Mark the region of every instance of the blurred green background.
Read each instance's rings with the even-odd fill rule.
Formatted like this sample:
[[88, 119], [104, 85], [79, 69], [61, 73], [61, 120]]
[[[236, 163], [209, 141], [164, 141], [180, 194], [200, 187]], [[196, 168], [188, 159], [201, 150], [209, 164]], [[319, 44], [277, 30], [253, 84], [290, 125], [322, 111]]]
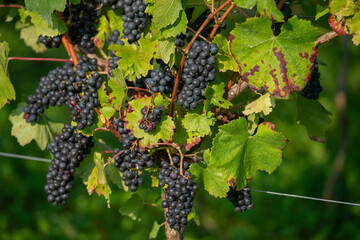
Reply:
[[[333, 199], [360, 203], [360, 152], [359, 143], [360, 129], [359, 125], [360, 113], [360, 47], [355, 47], [349, 38], [342, 37], [319, 47], [319, 56], [321, 83], [324, 89], [319, 100], [332, 114], [333, 122], [328, 132], [325, 143], [319, 143], [309, 140], [305, 127], [294, 124], [293, 115], [289, 112], [289, 119], [275, 121], [276, 129], [284, 134], [289, 140], [284, 152], [283, 164], [271, 175], [259, 172], [250, 184], [250, 188], [318, 197], [322, 197], [334, 162], [338, 155], [340, 147], [345, 147], [344, 166], [331, 189], [334, 194], [328, 195]], [[75, 182], [66, 207], [53, 207], [47, 202], [44, 188], [48, 163], [0, 157], [0, 239], [147, 239], [155, 219], [160, 223], [164, 221], [162, 209], [146, 205], [141, 214], [141, 221], [134, 221], [119, 213], [119, 207], [130, 196], [112, 185], [111, 208], [107, 208], [105, 200], [95, 194], [89, 198], [85, 187], [78, 177]], [[360, 207], [356, 207], [277, 196], [253, 192], [254, 210], [243, 213], [235, 213], [229, 201], [212, 197], [200, 190], [195, 198], [195, 203], [200, 222], [200, 227], [191, 221], [186, 230], [184, 239], [360, 239]], [[17, 99], [0, 110], [0, 151], [46, 158], [50, 158], [48, 151], [41, 151], [34, 142], [22, 148], [11, 134], [11, 124], [8, 118], [11, 111], [36, 89], [39, 78], [62, 63], [40, 62], [10, 61], [9, 66], [10, 77], [16, 91]], [[66, 58], [67, 54], [64, 49], [51, 49], [42, 54], [35, 54], [30, 48], [26, 47], [18, 32], [14, 30], [15, 21], [6, 24], [5, 19], [8, 10], [0, 8], [0, 41], [8, 41], [11, 49], [10, 56], [25, 57], [53, 57]], [[345, 77], [347, 106], [344, 114], [340, 113], [336, 103], [339, 98], [339, 76]], [[66, 121], [66, 117], [54, 108], [47, 111], [47, 115], [60, 121]], [[159, 232], [158, 239], [164, 239], [163, 227]], [[349, 65], [342, 58], [343, 54], [349, 57]], [[346, 121], [341, 121], [342, 116]]]

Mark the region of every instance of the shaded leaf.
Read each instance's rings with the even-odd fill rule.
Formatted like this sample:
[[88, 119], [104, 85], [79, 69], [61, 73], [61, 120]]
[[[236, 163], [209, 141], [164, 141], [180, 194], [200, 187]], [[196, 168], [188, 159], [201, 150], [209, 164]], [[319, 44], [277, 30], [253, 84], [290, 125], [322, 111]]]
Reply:
[[9, 50], [10, 52], [9, 44], [6, 42], [0, 42], [0, 110], [8, 101], [9, 100], [15, 100], [16, 97], [14, 88], [10, 81], [8, 73], [8, 60]]
[[164, 224], [158, 224], [158, 222], [156, 221], [154, 221], [152, 230], [151, 231], [149, 235], [149, 239], [156, 239], [158, 234], [158, 232], [160, 229]]
[[62, 12], [65, 10], [66, 2], [66, 0], [58, 0], [54, 1], [42, 0], [25, 0], [25, 2], [26, 8], [33, 12], [37, 12], [45, 21], [50, 27], [53, 27], [53, 23], [51, 15], [56, 10]]
[[257, 5], [257, 9], [260, 14], [266, 16], [272, 20], [283, 21], [284, 21], [284, 19], [283, 14], [279, 11], [275, 2], [276, 1], [270, 0], [234, 0], [235, 4], [239, 7], [244, 8], [251, 8]]
[[172, 24], [179, 18], [179, 14], [182, 9], [182, 5], [181, 0], [157, 0], [146, 9], [146, 12], [152, 15], [152, 22], [153, 22], [152, 26], [156, 27], [157, 30], [161, 29], [167, 26]]
[[136, 193], [132, 195], [131, 198], [126, 201], [125, 204], [120, 207], [119, 212], [123, 215], [130, 217], [132, 220], [136, 220], [141, 221], [140, 215], [142, 211], [144, 206], [142, 198], [137, 194]]

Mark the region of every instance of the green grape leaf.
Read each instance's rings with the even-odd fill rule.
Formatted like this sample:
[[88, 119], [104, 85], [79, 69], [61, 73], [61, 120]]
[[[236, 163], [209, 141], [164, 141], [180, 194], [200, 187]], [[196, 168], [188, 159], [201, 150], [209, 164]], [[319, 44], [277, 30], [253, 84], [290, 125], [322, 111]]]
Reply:
[[118, 68], [122, 69], [124, 74], [125, 78], [131, 81], [134, 81], [142, 76], [146, 76], [149, 70], [153, 70], [153, 65], [151, 64], [151, 60], [154, 56], [154, 55], [158, 50], [158, 40], [153, 41], [148, 35], [147, 38], [141, 38], [138, 42], [139, 45], [131, 44], [125, 42], [124, 46], [116, 45], [110, 45], [109, 48], [111, 50], [117, 50], [116, 55], [122, 58], [118, 62]]
[[175, 58], [175, 38], [170, 38], [166, 40], [159, 40], [159, 42], [158, 53], [162, 60], [167, 64], [169, 63], [171, 58]]
[[98, 33], [95, 35], [94, 40], [94, 44], [95, 44], [97, 48], [102, 49], [105, 43], [106, 39], [109, 34], [109, 22], [106, 17], [104, 15], [100, 17], [99, 22], [97, 25], [97, 27]]
[[164, 224], [160, 224], [156, 221], [154, 221], [152, 229], [149, 235], [149, 239], [156, 239], [159, 231], [160, 229]]
[[272, 95], [283, 97], [287, 96], [292, 91], [301, 91], [305, 86], [310, 78], [312, 65], [314, 64], [317, 53], [315, 41], [319, 35], [318, 30], [307, 21], [300, 20], [295, 16], [282, 26], [280, 35], [274, 37], [271, 27], [272, 23], [271, 20], [264, 17], [256, 18], [249, 18], [245, 23], [236, 25], [230, 36], [230, 50], [238, 65], [238, 70], [243, 79], [255, 88], [263, 88]]
[[245, 110], [243, 112], [244, 115], [251, 115], [251, 114], [263, 112], [263, 113], [265, 116], [271, 113], [272, 112], [272, 108], [275, 107], [275, 101], [273, 97], [268, 93], [267, 93], [250, 103], [245, 106]]
[[181, 146], [186, 144], [187, 140], [190, 138], [186, 130], [183, 126], [180, 118], [175, 118], [175, 130], [173, 138], [172, 138], [174, 142]]
[[63, 126], [63, 124], [50, 121], [46, 116], [42, 115], [39, 122], [35, 124], [33, 123], [27, 123], [23, 116], [23, 109], [26, 105], [26, 103], [20, 103], [17, 108], [13, 111], [9, 117], [9, 119], [12, 124], [11, 135], [15, 137], [21, 146], [23, 146], [29, 143], [33, 140], [35, 140], [38, 146], [43, 150], [47, 147], [48, 144], [52, 141], [55, 134], [60, 133]]
[[222, 81], [218, 72], [216, 72], [215, 75], [215, 81], [211, 84], [213, 85], [208, 85], [204, 92], [205, 93], [203, 93], [207, 100], [205, 101], [204, 108], [205, 112], [207, 112], [212, 109], [210, 107], [215, 106], [226, 109], [231, 107], [232, 103], [223, 98], [223, 97], [225, 93], [225, 83]]
[[350, 16], [354, 15], [357, 10], [360, 6], [360, 4], [354, 2], [354, 0], [339, 0], [333, 1], [331, 0], [329, 4], [329, 8], [331, 13], [339, 18], [347, 17]]
[[120, 207], [119, 212], [123, 215], [130, 217], [131, 219], [135, 221], [136, 220], [141, 221], [140, 215], [142, 211], [144, 206], [142, 198], [137, 194], [136, 193], [132, 195], [130, 199], [129, 199]]
[[90, 196], [91, 196], [94, 191], [99, 195], [103, 195], [107, 201], [108, 207], [109, 209], [110, 207], [110, 197], [111, 191], [110, 187], [107, 182], [104, 167], [104, 160], [101, 154], [97, 152], [93, 154], [95, 166], [92, 171], [91, 175], [89, 176], [88, 180], [85, 184], [87, 185], [87, 190]]
[[326, 132], [328, 128], [331, 123], [331, 118], [330, 120], [331, 113], [326, 110], [318, 101], [306, 99], [304, 96], [299, 95], [296, 102], [297, 112], [298, 110], [297, 118], [300, 124], [305, 126], [307, 128], [308, 134], [311, 139], [315, 141], [324, 142]]
[[238, 66], [230, 51], [229, 46], [229, 34], [227, 34], [222, 31], [221, 33], [216, 35], [213, 40], [213, 42], [217, 44], [219, 51], [217, 55], [216, 56], [217, 65], [220, 72], [225, 72], [229, 70], [235, 72], [237, 71], [238, 67]]
[[234, 0], [235, 4], [239, 7], [244, 8], [251, 8], [255, 6], [257, 3], [257, 9], [260, 14], [266, 16], [272, 20], [280, 21], [284, 21], [284, 17], [282, 13], [278, 9], [276, 4], [275, 1], [271, 0]]
[[112, 91], [109, 95], [109, 102], [115, 110], [117, 110], [121, 107], [124, 102], [127, 95], [128, 88], [125, 81], [125, 78], [121, 69], [115, 69], [112, 71], [112, 75], [108, 83], [108, 85], [112, 90]]
[[108, 19], [109, 17], [110, 28], [113, 32], [113, 30], [117, 30], [121, 33], [123, 30], [123, 20], [121, 19], [121, 15], [118, 14], [112, 10], [108, 10], [107, 13]]
[[5, 22], [9, 22], [13, 21], [15, 17], [19, 15], [19, 13], [18, 9], [14, 8], [10, 8], [10, 9], [7, 14], [6, 17]]
[[259, 126], [256, 134], [252, 136], [248, 134], [248, 126], [245, 118], [234, 120], [230, 123], [219, 127], [219, 132], [213, 140], [213, 146], [211, 150], [209, 163], [203, 174], [205, 189], [212, 195], [216, 197], [225, 197], [230, 185], [235, 185], [241, 190], [246, 184], [248, 179], [253, 177], [258, 170], [266, 171], [270, 174], [282, 163], [282, 151], [287, 141], [285, 137], [274, 130], [274, 125], [271, 123], [264, 123]]
[[53, 27], [53, 20], [51, 16], [54, 11], [56, 10], [61, 12], [65, 10], [66, 2], [66, 0], [58, 0], [54, 1], [42, 0], [25, 0], [25, 4], [27, 9], [28, 9], [32, 12], [37, 12], [45, 21], [50, 27]]
[[146, 12], [152, 15], [152, 26], [155, 26], [158, 30], [172, 24], [178, 19], [180, 11], [182, 10], [182, 5], [181, 0], [157, 0], [157, 1], [147, 7]]
[[36, 27], [32, 25], [26, 24], [22, 24], [21, 22], [17, 22], [15, 26], [15, 27], [18, 31], [20, 28], [20, 38], [24, 40], [25, 44], [26, 45], [30, 47], [37, 53], [41, 53], [45, 51], [46, 49], [45, 45], [41, 43], [38, 42], [38, 35], [34, 34], [35, 31], [36, 33]]
[[188, 112], [184, 117], [182, 121], [182, 125], [183, 125], [187, 132], [191, 132], [192, 134], [191, 135], [199, 137], [203, 137], [206, 135], [210, 134], [211, 130], [211, 126], [215, 125], [216, 120], [217, 119], [213, 117], [214, 115], [213, 113], [209, 113], [208, 116], [206, 114], [190, 113]]
[[0, 42], [0, 110], [8, 101], [9, 100], [15, 100], [16, 97], [14, 88], [10, 81], [8, 73], [8, 56], [10, 51], [9, 44], [6, 42]]
[[166, 39], [172, 37], [176, 37], [178, 34], [187, 32], [186, 31], [188, 22], [185, 11], [181, 11], [180, 16], [175, 22], [175, 23], [164, 28], [163, 28], [159, 31], [155, 28], [157, 27], [152, 26], [153, 31], [156, 32], [154, 38], [161, 39]]
[[189, 214], [187, 218], [188, 222], [191, 220], [195, 220], [194, 221], [198, 227], [199, 225], [200, 227], [200, 218], [195, 209], [195, 207], [193, 207], [191, 212]]
[[172, 140], [173, 133], [175, 126], [170, 116], [166, 116], [164, 113], [166, 109], [169, 102], [168, 100], [163, 98], [159, 93], [154, 100], [156, 106], [160, 105], [160, 102], [165, 108], [161, 117], [161, 120], [156, 124], [156, 128], [147, 133], [142, 129], [139, 128], [139, 121], [144, 117], [141, 113], [141, 109], [149, 104], [150, 104], [151, 98], [147, 97], [145, 98], [141, 98], [128, 102], [133, 111], [126, 115], [126, 128], [132, 130], [136, 138], [140, 139], [140, 146], [146, 147], [159, 142], [161, 139], [163, 142]]
[[347, 25], [349, 29], [349, 33], [352, 34], [353, 38], [353, 42], [357, 47], [360, 43], [360, 10], [358, 10], [356, 14], [355, 14], [351, 20]]
[[80, 0], [68, 0], [74, 5], [76, 5], [80, 3], [82, 1]]
[[50, 37], [57, 36], [66, 32], [67, 28], [65, 24], [58, 16], [54, 15], [52, 16], [53, 22], [53, 26], [50, 28], [42, 16], [40, 16], [38, 12], [30, 12], [26, 10], [22, 7], [19, 11], [20, 19], [22, 23], [25, 23], [27, 18], [30, 17], [31, 21], [31, 22], [36, 28], [36, 35], [45, 35]]

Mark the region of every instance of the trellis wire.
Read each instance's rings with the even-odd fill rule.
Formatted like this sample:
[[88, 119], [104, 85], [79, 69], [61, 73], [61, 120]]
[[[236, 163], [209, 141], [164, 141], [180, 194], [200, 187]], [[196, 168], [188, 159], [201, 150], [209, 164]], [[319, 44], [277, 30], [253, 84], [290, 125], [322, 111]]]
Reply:
[[[250, 189], [250, 191], [256, 192], [263, 193], [280, 196], [290, 197], [303, 199], [326, 202], [339, 204], [348, 205], [360, 207], [360, 204], [348, 202], [340, 201], [325, 199], [318, 198], [291, 194], [282, 193], [269, 191], [260, 190], [254, 189]], [[43, 162], [51, 162], [51, 160], [49, 159], [40, 158], [28, 156], [21, 155], [8, 153], [0, 152], [0, 156], [10, 157], [15, 158], [31, 160]]]

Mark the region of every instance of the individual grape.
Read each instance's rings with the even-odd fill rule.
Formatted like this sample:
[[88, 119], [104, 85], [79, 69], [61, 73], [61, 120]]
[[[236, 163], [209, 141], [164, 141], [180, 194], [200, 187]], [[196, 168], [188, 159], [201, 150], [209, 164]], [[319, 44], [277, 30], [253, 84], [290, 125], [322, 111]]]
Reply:
[[153, 92], [157, 92], [166, 93], [168, 94], [172, 92], [172, 89], [174, 85], [175, 78], [171, 71], [169, 66], [164, 64], [162, 64], [159, 68], [154, 71], [151, 71], [149, 75], [145, 80], [145, 83], [148, 89]]
[[202, 104], [205, 99], [203, 93], [208, 83], [215, 79], [215, 72], [216, 70], [213, 65], [216, 61], [215, 55], [218, 53], [218, 46], [214, 43], [201, 42], [196, 40], [193, 44], [188, 54], [188, 58], [184, 61], [184, 67], [182, 75], [182, 79], [185, 83], [181, 92], [178, 98], [178, 103], [186, 110], [193, 110], [200, 104]]
[[46, 48], [59, 48], [61, 43], [61, 39], [60, 36], [51, 37], [40, 35], [39, 34], [38, 41], [38, 42], [44, 44]]
[[60, 135], [54, 137], [54, 141], [49, 144], [48, 148], [53, 157], [51, 164], [48, 169], [47, 178], [47, 183], [44, 188], [48, 196], [48, 200], [53, 206], [64, 205], [69, 196], [68, 195], [72, 187], [74, 177], [75, 169], [79, 166], [81, 161], [91, 152], [91, 149], [94, 145], [92, 141], [92, 137], [87, 137], [77, 132], [77, 130], [69, 124], [65, 124]]
[[156, 128], [156, 124], [161, 120], [162, 112], [164, 108], [164, 106], [162, 105], [160, 105], [156, 107], [151, 111], [150, 112], [148, 106], [144, 106], [141, 110], [141, 113], [143, 116], [141, 120], [139, 120], [139, 128], [144, 130], [145, 132], [149, 132], [154, 129]]
[[250, 192], [250, 188], [247, 186], [246, 186], [241, 190], [237, 190], [236, 187], [230, 187], [229, 192], [228, 190], [227, 196], [226, 198], [234, 205], [236, 213], [237, 212], [243, 212], [247, 210], [250, 210], [254, 208], [254, 206], [252, 202], [252, 198]]
[[320, 74], [318, 71], [318, 64], [315, 60], [315, 62], [312, 68], [312, 71], [309, 82], [307, 84], [301, 93], [303, 96], [309, 99], [317, 100], [319, 97], [320, 91], [321, 93], [323, 89], [321, 85], [320, 84]]
[[121, 134], [123, 146], [123, 150], [121, 151], [117, 147], [114, 151], [114, 166], [119, 169], [119, 171], [123, 173], [122, 180], [126, 186], [128, 186], [130, 191], [135, 192], [142, 183], [142, 179], [140, 178], [141, 172], [146, 167], [153, 167], [153, 162], [152, 158], [148, 155], [148, 151], [141, 148], [133, 145], [136, 140], [135, 136], [131, 132], [131, 131], [125, 128], [125, 122], [121, 119], [113, 119], [113, 125], [116, 130]]
[[185, 173], [186, 178], [182, 176], [179, 169], [171, 165], [165, 161], [161, 161], [161, 169], [157, 176], [159, 180], [159, 187], [165, 187], [165, 200], [162, 201], [161, 206], [165, 209], [167, 209], [166, 215], [167, 221], [170, 227], [178, 232], [183, 233], [187, 224], [187, 217], [191, 210], [193, 206], [193, 201], [198, 187], [195, 181], [190, 178], [191, 174], [187, 170]]

